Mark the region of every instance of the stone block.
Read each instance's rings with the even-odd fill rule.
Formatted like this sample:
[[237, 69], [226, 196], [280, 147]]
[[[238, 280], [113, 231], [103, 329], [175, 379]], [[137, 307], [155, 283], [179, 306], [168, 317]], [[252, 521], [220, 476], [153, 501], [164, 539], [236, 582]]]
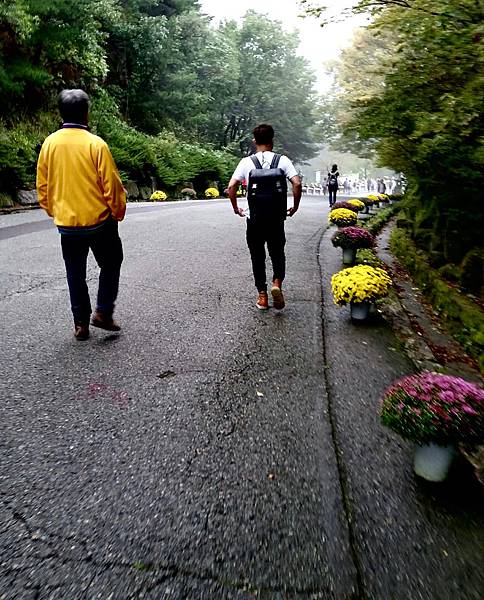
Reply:
[[126, 185], [126, 190], [128, 199], [132, 199], [134, 200], [139, 198], [140, 196], [140, 192], [138, 186], [135, 181], [129, 180], [128, 181]]
[[17, 201], [20, 205], [25, 206], [33, 206], [38, 204], [37, 190], [21, 190], [17, 192]]
[[151, 188], [146, 186], [143, 186], [139, 188], [140, 196], [143, 201], [149, 200], [152, 194], [152, 192]]

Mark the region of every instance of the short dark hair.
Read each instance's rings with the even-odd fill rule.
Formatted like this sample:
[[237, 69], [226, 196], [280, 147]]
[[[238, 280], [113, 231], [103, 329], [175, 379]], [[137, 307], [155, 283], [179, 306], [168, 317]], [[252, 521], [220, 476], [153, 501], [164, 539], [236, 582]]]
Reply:
[[58, 99], [58, 107], [62, 118], [64, 122], [82, 123], [86, 122], [89, 109], [89, 97], [86, 92], [80, 89], [67, 89], [60, 92]]
[[338, 171], [337, 170], [337, 164], [333, 164], [332, 167], [332, 172]]
[[261, 124], [253, 129], [253, 134], [256, 144], [261, 145], [269, 144], [273, 141], [274, 135], [274, 130], [272, 126], [268, 124]]

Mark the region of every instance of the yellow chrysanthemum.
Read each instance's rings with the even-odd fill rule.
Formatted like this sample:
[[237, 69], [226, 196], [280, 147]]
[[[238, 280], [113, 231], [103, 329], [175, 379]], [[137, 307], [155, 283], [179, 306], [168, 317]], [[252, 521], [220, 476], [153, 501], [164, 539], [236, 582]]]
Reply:
[[205, 197], [208, 198], [218, 198], [219, 196], [219, 191], [215, 188], [212, 187], [205, 190]]
[[335, 304], [342, 305], [352, 302], [359, 303], [367, 301], [372, 302], [387, 295], [393, 282], [387, 272], [383, 269], [366, 265], [359, 265], [357, 266], [345, 269], [333, 275], [331, 282], [334, 299]]
[[353, 211], [348, 209], [342, 208], [337, 208], [339, 209], [332, 210], [329, 215], [328, 220], [330, 224], [335, 224], [339, 226], [348, 226], [356, 224], [357, 220], [357, 214]]
[[155, 201], [163, 201], [167, 199], [167, 195], [165, 192], [158, 190], [151, 195], [150, 200]]
[[348, 201], [348, 203], [354, 206], [360, 211], [364, 210], [365, 206], [364, 202], [358, 199], [352, 199]]

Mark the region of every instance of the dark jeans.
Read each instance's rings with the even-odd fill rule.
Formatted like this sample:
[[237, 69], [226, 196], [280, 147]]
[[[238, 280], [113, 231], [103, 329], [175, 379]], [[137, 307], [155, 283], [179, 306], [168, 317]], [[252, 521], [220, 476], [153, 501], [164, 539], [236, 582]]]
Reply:
[[338, 188], [333, 186], [329, 186], [328, 188], [329, 198], [329, 205], [332, 206], [336, 201], [336, 196]]
[[91, 305], [86, 281], [87, 259], [90, 248], [100, 268], [99, 284], [97, 300], [97, 310], [112, 316], [118, 292], [120, 272], [123, 256], [122, 244], [118, 234], [118, 223], [110, 220], [100, 231], [92, 233], [77, 233], [61, 234], [61, 242], [62, 252], [65, 263], [72, 311], [75, 324], [88, 324], [91, 313]]
[[284, 249], [286, 241], [284, 226], [284, 220], [270, 221], [256, 221], [253, 219], [247, 219], [247, 232], [246, 237], [251, 257], [255, 284], [259, 292], [267, 291], [266, 272], [266, 258], [265, 245], [267, 242], [267, 248], [272, 262], [273, 270], [273, 280], [277, 279], [284, 280], [285, 274], [285, 256]]

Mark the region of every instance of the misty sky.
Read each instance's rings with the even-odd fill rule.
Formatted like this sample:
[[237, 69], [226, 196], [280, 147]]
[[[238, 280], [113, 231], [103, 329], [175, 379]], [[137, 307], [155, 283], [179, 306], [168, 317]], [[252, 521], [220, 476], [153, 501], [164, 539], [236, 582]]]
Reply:
[[[316, 88], [323, 93], [327, 89], [331, 82], [325, 75], [324, 63], [337, 57], [342, 48], [350, 42], [355, 28], [367, 22], [363, 16], [350, 18], [344, 22], [330, 25], [322, 29], [315, 18], [297, 18], [301, 11], [298, 2], [294, 0], [199, 0], [203, 12], [214, 17], [217, 21], [227, 19], [239, 20], [248, 10], [253, 9], [260, 13], [266, 14], [272, 19], [280, 20], [288, 30], [298, 29], [301, 39], [300, 54], [309, 60], [313, 69], [317, 75]], [[354, 4], [354, 0], [322, 0], [321, 4], [328, 6], [333, 13], [337, 14], [345, 7]]]

